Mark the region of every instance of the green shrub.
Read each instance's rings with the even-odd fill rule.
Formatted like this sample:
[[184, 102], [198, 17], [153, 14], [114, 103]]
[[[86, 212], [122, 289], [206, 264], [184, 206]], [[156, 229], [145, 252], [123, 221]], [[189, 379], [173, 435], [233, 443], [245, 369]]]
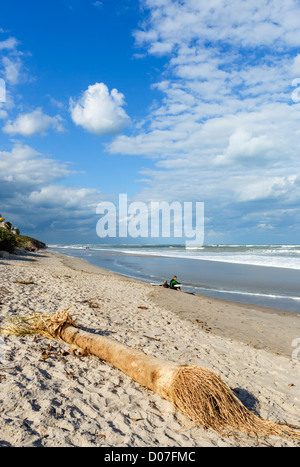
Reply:
[[34, 238], [22, 235], [17, 235], [16, 238], [17, 242], [17, 246], [27, 248], [31, 248], [36, 247], [39, 249], [46, 248], [46, 244]]
[[12, 233], [8, 231], [0, 229], [0, 251], [6, 251], [12, 253], [14, 249], [14, 248], [18, 246], [18, 244], [16, 236]]

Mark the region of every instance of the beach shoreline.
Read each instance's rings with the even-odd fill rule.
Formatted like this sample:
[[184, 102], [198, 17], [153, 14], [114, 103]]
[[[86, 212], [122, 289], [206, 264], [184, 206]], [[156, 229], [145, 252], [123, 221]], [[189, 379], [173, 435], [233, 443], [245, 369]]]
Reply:
[[[282, 252], [276, 257], [271, 248], [266, 251], [248, 249], [246, 256], [233, 251], [230, 258], [228, 250], [235, 249], [227, 247], [226, 257], [222, 247], [215, 249], [213, 256], [206, 256], [209, 252], [194, 253], [191, 256], [190, 250], [172, 249], [160, 247], [155, 248], [145, 247], [112, 247], [96, 245], [90, 248], [67, 246], [50, 250], [83, 259], [92, 264], [137, 280], [159, 284], [169, 279], [176, 273], [184, 285], [184, 290], [213, 298], [223, 299], [232, 302], [249, 304], [284, 311], [299, 313], [300, 295], [299, 289], [300, 277], [300, 269], [284, 267], [279, 267], [279, 256], [282, 264], [286, 266], [291, 265]], [[287, 258], [296, 266], [296, 258]], [[265, 260], [265, 265], [253, 263], [257, 262], [261, 263]]]
[[[182, 319], [188, 320], [202, 327], [208, 332], [224, 337], [237, 340], [249, 345], [282, 355], [290, 357], [293, 351], [292, 342], [300, 336], [300, 314], [288, 311], [284, 311], [256, 305], [234, 302], [222, 299], [208, 297], [198, 293], [190, 293], [183, 290], [181, 293], [158, 286], [152, 286], [149, 290], [149, 298], [157, 304], [175, 313]], [[125, 278], [131, 281], [146, 284], [149, 288], [149, 283], [130, 278], [125, 276], [88, 263], [86, 260], [65, 255], [64, 254], [62, 260], [65, 265], [74, 269], [89, 272], [95, 272], [101, 274], [110, 274]]]
[[[70, 307], [70, 311], [77, 314], [79, 326], [110, 337], [159, 358], [177, 363], [203, 366], [215, 372], [232, 388], [236, 388], [244, 403], [265, 418], [297, 425], [300, 418], [299, 377], [299, 362], [292, 359], [292, 342], [300, 336], [300, 317], [293, 313], [274, 310], [170, 290], [126, 277], [92, 265], [84, 260], [45, 250], [38, 253], [0, 261], [1, 286], [0, 295], [0, 327], [8, 317], [37, 312], [50, 313]], [[171, 404], [134, 382], [117, 370], [94, 357], [76, 358], [66, 344], [50, 341], [55, 351], [45, 360], [40, 355], [50, 343], [44, 338], [8, 336], [2, 339], [5, 345], [4, 359], [2, 353], [0, 386], [2, 411], [0, 421], [0, 446], [55, 446], [122, 446], [126, 447], [149, 446], [234, 446], [245, 445], [300, 446], [298, 441], [280, 438], [254, 440], [242, 435], [240, 441], [198, 428], [188, 429], [189, 421], [175, 411]], [[26, 285], [16, 282], [31, 279], [33, 283]], [[58, 349], [64, 349], [66, 356], [61, 358]]]

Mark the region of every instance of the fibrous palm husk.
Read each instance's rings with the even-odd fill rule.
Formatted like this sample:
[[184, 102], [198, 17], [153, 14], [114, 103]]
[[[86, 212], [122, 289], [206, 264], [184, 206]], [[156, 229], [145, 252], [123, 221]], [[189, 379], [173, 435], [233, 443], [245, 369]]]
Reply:
[[34, 313], [30, 315], [26, 315], [21, 317], [13, 317], [9, 319], [9, 323], [5, 327], [1, 329], [1, 334], [25, 336], [28, 335], [38, 334], [44, 337], [51, 338], [60, 338], [60, 335], [63, 328], [69, 326], [77, 327], [77, 325], [68, 311], [69, 307], [66, 310], [57, 312], [53, 314], [48, 314]]
[[230, 435], [230, 431], [240, 431], [248, 435], [269, 437], [274, 436], [288, 437], [300, 440], [300, 427], [293, 428], [289, 425], [262, 419], [246, 408], [229, 387], [213, 372], [207, 369], [194, 366], [186, 366], [179, 369], [173, 380], [171, 389], [174, 406], [183, 413], [206, 429], [210, 428], [217, 432]]
[[27, 334], [39, 334], [46, 337], [57, 338], [97, 356], [122, 371], [140, 384], [152, 390], [173, 403], [175, 408], [206, 429], [211, 429], [224, 435], [229, 435], [233, 432], [239, 431], [249, 435], [266, 437], [275, 436], [285, 437], [300, 440], [300, 428], [267, 420], [263, 420], [245, 407], [230, 388], [212, 371], [197, 366], [177, 365], [147, 355], [143, 352], [129, 347], [114, 340], [80, 330], [67, 310], [50, 315], [44, 315], [37, 313], [26, 317], [16, 318], [6, 328], [2, 329], [2, 334], [15, 334], [23, 336]]

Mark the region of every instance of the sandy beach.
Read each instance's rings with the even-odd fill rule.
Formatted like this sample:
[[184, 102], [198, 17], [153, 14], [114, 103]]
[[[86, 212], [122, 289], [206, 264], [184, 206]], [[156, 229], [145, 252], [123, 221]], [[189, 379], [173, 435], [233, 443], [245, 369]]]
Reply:
[[[247, 407], [263, 418], [294, 425], [300, 425], [300, 352], [297, 360], [297, 348], [292, 345], [296, 338], [300, 340], [300, 314], [243, 305], [166, 289], [130, 279], [93, 266], [82, 260], [41, 249], [39, 252], [0, 260], [0, 328], [7, 318], [37, 312], [50, 313], [70, 307], [82, 329], [95, 331], [153, 356], [180, 364], [198, 365], [214, 371], [231, 388]], [[177, 447], [281, 446], [300, 447], [300, 441], [278, 437], [254, 439], [244, 435], [229, 438], [197, 426], [175, 410], [171, 403], [133, 381], [118, 370], [94, 356], [83, 356], [65, 343], [36, 336], [2, 336], [0, 340], [0, 446], [30, 446]], [[22, 284], [17, 281], [28, 281], [33, 283]]]

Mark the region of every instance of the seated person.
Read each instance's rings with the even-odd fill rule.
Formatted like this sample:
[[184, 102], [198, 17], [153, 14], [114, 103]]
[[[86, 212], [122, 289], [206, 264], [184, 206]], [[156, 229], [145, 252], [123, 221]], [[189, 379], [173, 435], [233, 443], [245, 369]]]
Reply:
[[170, 287], [171, 289], [175, 289], [181, 291], [181, 285], [177, 280], [177, 276], [174, 276], [172, 280], [170, 282]]

